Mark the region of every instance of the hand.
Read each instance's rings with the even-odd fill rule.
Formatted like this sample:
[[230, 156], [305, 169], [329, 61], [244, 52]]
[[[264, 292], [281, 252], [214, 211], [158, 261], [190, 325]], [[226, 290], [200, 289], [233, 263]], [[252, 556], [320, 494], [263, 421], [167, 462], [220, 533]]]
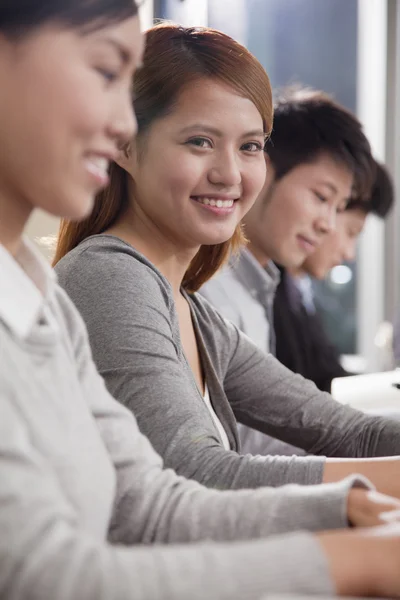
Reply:
[[331, 575], [338, 595], [351, 596], [400, 597], [400, 523], [362, 530], [327, 532], [316, 536], [320, 543], [327, 558]]
[[360, 474], [365, 476], [374, 484], [378, 491], [393, 497], [400, 498], [400, 457], [388, 457], [384, 458], [346, 459], [334, 459], [328, 458], [325, 465], [323, 483], [328, 483], [338, 481], [352, 474]]
[[355, 527], [371, 527], [390, 522], [400, 522], [400, 501], [391, 497], [372, 490], [356, 489], [352, 489], [348, 496], [347, 513], [349, 524]]

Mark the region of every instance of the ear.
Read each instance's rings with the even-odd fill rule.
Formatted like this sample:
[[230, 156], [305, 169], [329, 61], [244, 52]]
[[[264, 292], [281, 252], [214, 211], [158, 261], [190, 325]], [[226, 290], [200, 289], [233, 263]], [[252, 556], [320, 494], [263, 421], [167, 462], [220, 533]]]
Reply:
[[120, 167], [126, 171], [127, 171], [133, 178], [137, 160], [137, 156], [136, 147], [135, 143], [129, 143], [124, 146], [120, 151], [115, 161]]

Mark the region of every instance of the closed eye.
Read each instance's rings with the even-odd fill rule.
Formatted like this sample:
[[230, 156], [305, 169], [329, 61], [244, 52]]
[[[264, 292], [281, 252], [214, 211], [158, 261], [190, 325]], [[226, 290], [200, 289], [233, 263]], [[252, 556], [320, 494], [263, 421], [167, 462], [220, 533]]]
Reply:
[[100, 68], [96, 68], [97, 71], [103, 79], [105, 79], [107, 83], [112, 83], [117, 80], [118, 76], [118, 73], [114, 71], [108, 69]]
[[327, 200], [326, 196], [325, 196], [322, 194], [316, 191], [314, 191], [314, 195], [322, 202], [326, 202]]

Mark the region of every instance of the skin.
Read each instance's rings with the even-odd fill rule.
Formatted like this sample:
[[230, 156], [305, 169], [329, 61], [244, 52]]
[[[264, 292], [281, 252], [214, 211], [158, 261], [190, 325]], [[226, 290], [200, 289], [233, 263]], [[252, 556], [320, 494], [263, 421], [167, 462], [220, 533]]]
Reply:
[[302, 270], [314, 277], [318, 279], [324, 279], [332, 268], [341, 264], [346, 261], [354, 261], [356, 256], [356, 246], [357, 240], [364, 227], [366, 219], [366, 213], [359, 209], [350, 209], [337, 216], [337, 223], [336, 230], [329, 234], [319, 248], [305, 260], [302, 266]]
[[[95, 194], [102, 185], [87, 168], [87, 153], [108, 151], [112, 156], [119, 145], [135, 133], [135, 120], [129, 108], [128, 83], [142, 52], [136, 19], [102, 32], [112, 34], [130, 55], [128, 62], [122, 66], [110, 45], [99, 41], [95, 35], [84, 40], [76, 33], [53, 28], [42, 29], [16, 46], [0, 37], [0, 88], [7, 91], [0, 96], [1, 108], [0, 125], [4, 134], [0, 165], [0, 241], [11, 253], [18, 249], [25, 224], [33, 209], [39, 207], [54, 215], [83, 219], [91, 209]], [[396, 560], [399, 555], [400, 531], [379, 528], [362, 536], [353, 532], [324, 533], [317, 537], [326, 556], [334, 583], [339, 593], [368, 593], [396, 595], [400, 592], [399, 572]], [[353, 489], [348, 498], [348, 518], [355, 524], [379, 522], [381, 513], [398, 509], [398, 503], [392, 499], [382, 498], [371, 499], [368, 492]], [[98, 72], [100, 61], [102, 70], [116, 68], [111, 79]], [[16, 106], [29, 112], [13, 117]], [[31, 113], [26, 100], [31, 92], [32, 104]], [[8, 153], [16, 146], [20, 145], [16, 155]]]
[[17, 251], [25, 224], [34, 208], [40, 208], [53, 215], [82, 220], [91, 210], [95, 195], [107, 181], [93, 174], [94, 162], [115, 159], [120, 144], [132, 137], [136, 130], [136, 122], [132, 110], [129, 89], [134, 68], [141, 59], [142, 45], [138, 18], [133, 18], [85, 35], [79, 31], [52, 25], [43, 26], [16, 42], [0, 35], [0, 127], [2, 133], [2, 150], [0, 156], [0, 240], [13, 254]]
[[244, 219], [246, 234], [249, 240], [249, 249], [264, 267], [271, 259], [287, 268], [292, 269], [300, 266], [308, 256], [312, 254], [335, 228], [337, 213], [343, 210], [351, 193], [353, 178], [348, 169], [325, 154], [321, 154], [313, 162], [301, 164], [290, 171], [282, 178], [276, 180], [273, 165], [268, 161], [267, 175], [264, 187], [258, 199]]

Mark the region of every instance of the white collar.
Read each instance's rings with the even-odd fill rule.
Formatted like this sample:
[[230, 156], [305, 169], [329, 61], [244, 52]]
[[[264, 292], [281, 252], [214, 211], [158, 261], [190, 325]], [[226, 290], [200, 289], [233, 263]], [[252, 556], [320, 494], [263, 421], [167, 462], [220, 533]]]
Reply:
[[27, 338], [38, 319], [46, 301], [56, 281], [56, 276], [51, 267], [35, 248], [27, 239], [23, 239], [20, 248], [14, 258], [0, 243], [0, 318], [16, 336], [22, 339]]

